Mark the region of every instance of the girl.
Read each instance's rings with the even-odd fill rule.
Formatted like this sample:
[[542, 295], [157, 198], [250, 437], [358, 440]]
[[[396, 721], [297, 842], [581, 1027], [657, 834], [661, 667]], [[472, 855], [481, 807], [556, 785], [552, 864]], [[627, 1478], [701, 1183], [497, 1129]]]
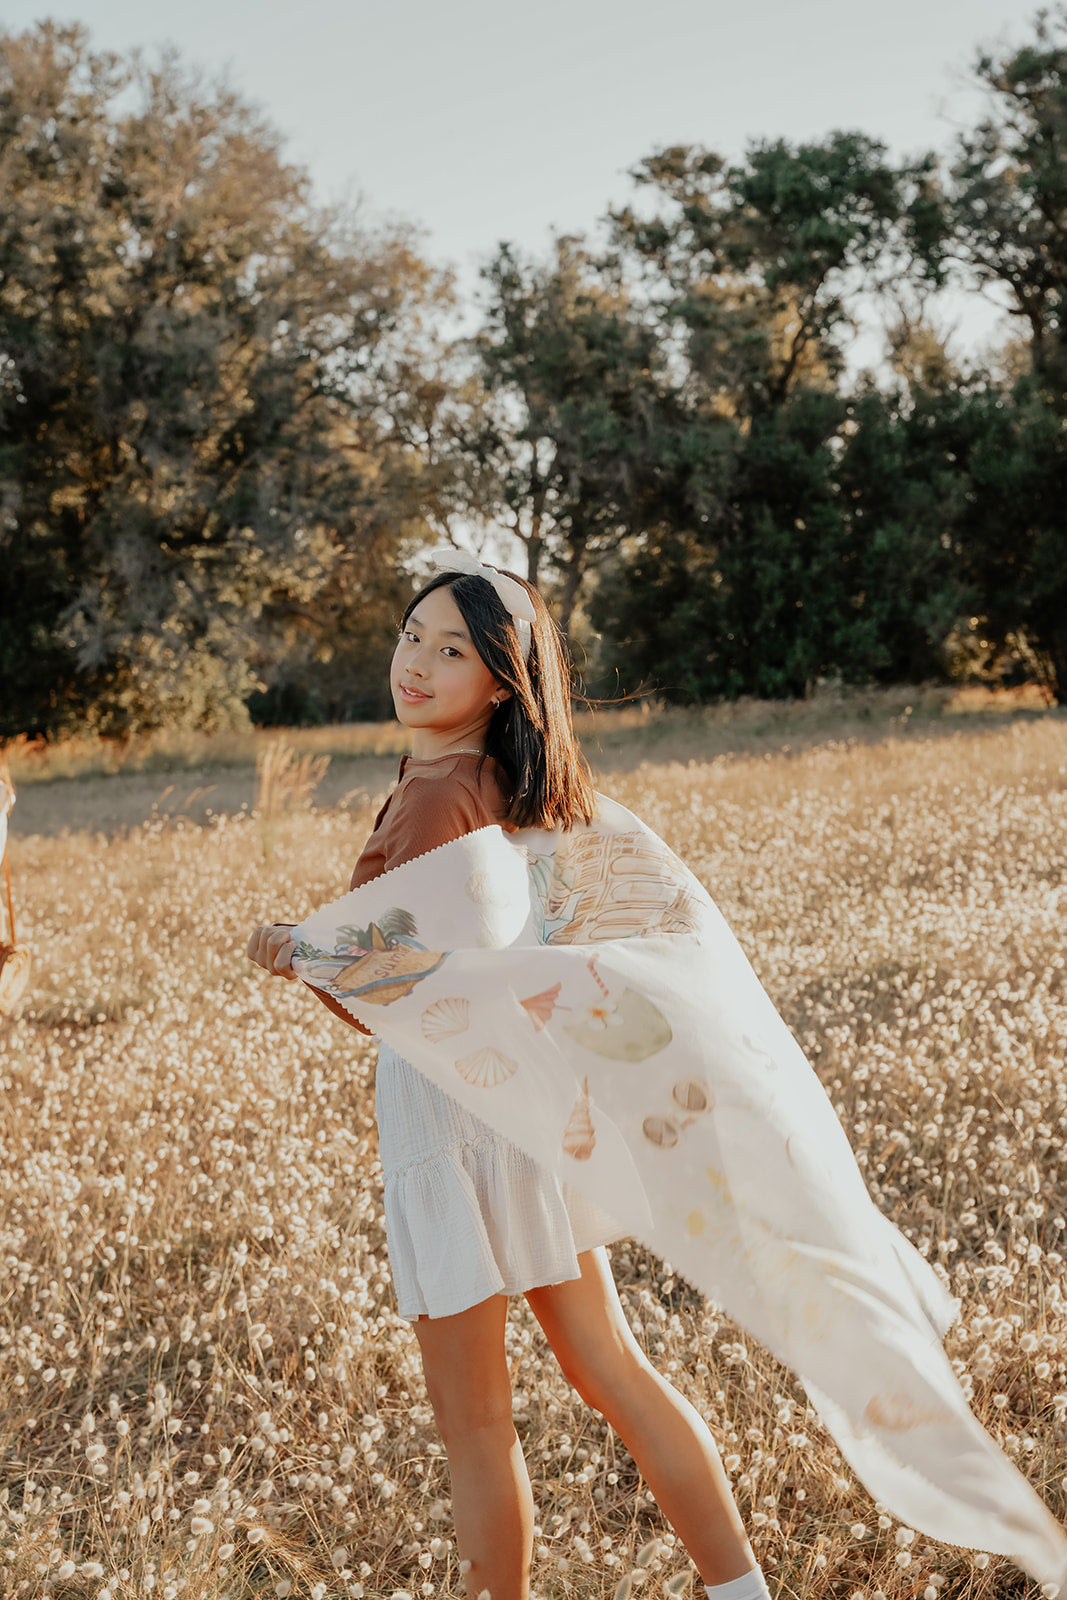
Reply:
[[[604, 1246], [619, 1236], [610, 1218], [543, 1169], [383, 1045], [379, 1049], [376, 1095], [389, 1253], [401, 1314], [414, 1322], [429, 1396], [448, 1456], [458, 1545], [471, 1598], [488, 1589], [494, 1600], [527, 1600], [532, 1547], [533, 1505], [528, 1473], [514, 1428], [504, 1333], [508, 1294], [524, 1293], [571, 1384], [617, 1431], [701, 1574], [711, 1600], [769, 1600], [769, 1591], [749, 1545], [712, 1437], [698, 1413], [650, 1366], [624, 1318]], [[588, 821], [595, 807], [591, 780], [571, 728], [569, 667], [563, 643], [539, 595], [528, 583], [447, 549], [434, 553], [439, 572], [407, 608], [392, 665], [391, 688], [397, 717], [412, 734], [412, 750], [353, 872], [352, 887], [486, 825], [557, 828]], [[288, 926], [255, 928], [248, 946], [249, 957], [272, 974], [294, 978]], [[315, 991], [347, 1023], [353, 1020], [336, 1002]]]

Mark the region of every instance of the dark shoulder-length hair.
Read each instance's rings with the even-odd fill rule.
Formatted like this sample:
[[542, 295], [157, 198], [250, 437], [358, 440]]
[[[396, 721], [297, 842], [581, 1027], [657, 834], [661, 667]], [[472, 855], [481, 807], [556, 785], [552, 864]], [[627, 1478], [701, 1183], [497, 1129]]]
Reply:
[[479, 575], [444, 572], [438, 574], [412, 599], [403, 616], [404, 626], [417, 605], [434, 590], [448, 586], [482, 662], [509, 695], [491, 715], [486, 737], [486, 755], [494, 758], [504, 772], [512, 796], [505, 819], [518, 827], [563, 827], [591, 819], [596, 805], [589, 767], [577, 744], [571, 717], [571, 671], [566, 643], [536, 589], [514, 573], [506, 573], [525, 588], [535, 608], [529, 657], [525, 659], [516, 625], [490, 582]]

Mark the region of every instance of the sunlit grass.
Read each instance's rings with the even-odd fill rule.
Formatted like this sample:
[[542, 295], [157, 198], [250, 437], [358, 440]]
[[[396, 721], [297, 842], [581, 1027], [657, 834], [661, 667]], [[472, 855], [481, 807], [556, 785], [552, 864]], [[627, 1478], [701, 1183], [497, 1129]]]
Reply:
[[[0, 1037], [0, 1249], [5, 1265], [0, 1328], [0, 1593], [70, 1600], [459, 1595], [445, 1465], [425, 1400], [413, 1335], [394, 1313], [384, 1249], [370, 1049], [300, 988], [264, 979], [242, 956], [252, 922], [296, 915], [342, 890], [371, 813], [278, 809], [267, 862], [260, 819], [249, 812], [200, 828], [154, 820], [106, 840], [97, 833], [16, 837], [12, 849], [24, 936], [35, 950], [34, 991]], [[792, 751], [704, 759], [680, 736], [679, 760], [648, 759], [602, 780], [685, 856], [711, 890], [824, 1079], [879, 1203], [940, 1266], [963, 1309], [947, 1345], [979, 1414], [1062, 1520], [1067, 1459], [1067, 1074], [1067, 992], [1062, 935], [1067, 881], [1067, 726], [1056, 715], [975, 732], [960, 719], [874, 742], [784, 740]], [[773, 1590], [794, 1600], [1010, 1600], [1037, 1593], [1011, 1566], [931, 1544], [871, 1504], [818, 1426], [796, 1384], [744, 1335], [641, 1248], [613, 1252], [625, 1302], [648, 1352], [710, 1420]], [[691, 1571], [617, 1440], [567, 1389], [533, 1319], [517, 1301], [508, 1324], [518, 1427], [530, 1460], [539, 1514], [533, 1588], [547, 1600], [655, 1593]]]
[[[631, 758], [636, 743], [658, 758], [704, 757], [789, 743], [804, 745], [820, 739], [879, 736], [890, 731], [926, 728], [944, 721], [1000, 723], [1007, 714], [1050, 712], [1046, 696], [1035, 684], [999, 691], [980, 686], [859, 689], [823, 686], [802, 702], [743, 699], [691, 710], [668, 707], [651, 696], [589, 710], [576, 707], [575, 724], [593, 759]], [[163, 731], [123, 741], [88, 735], [51, 742], [21, 738], [8, 742], [5, 752], [17, 785], [132, 773], [169, 773], [254, 766], [280, 737], [277, 729], [251, 728], [214, 734]], [[399, 756], [408, 748], [408, 736], [396, 722], [335, 725], [284, 730], [285, 743], [296, 756], [328, 756], [343, 760]]]
[[[251, 728], [223, 733], [161, 732], [127, 740], [105, 739], [90, 734], [56, 742], [16, 740], [9, 743], [6, 751], [13, 778], [20, 787], [33, 783], [132, 773], [179, 773], [207, 768], [253, 767], [279, 736], [278, 730]], [[284, 731], [285, 743], [296, 755], [354, 757], [398, 756], [408, 748], [408, 737], [398, 723], [366, 723]]]

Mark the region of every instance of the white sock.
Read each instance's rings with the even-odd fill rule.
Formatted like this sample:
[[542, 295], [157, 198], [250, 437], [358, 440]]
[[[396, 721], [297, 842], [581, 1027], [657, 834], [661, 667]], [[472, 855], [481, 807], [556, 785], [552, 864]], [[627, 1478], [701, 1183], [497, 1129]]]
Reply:
[[736, 1579], [721, 1585], [705, 1585], [705, 1590], [708, 1600], [772, 1600], [761, 1568], [757, 1566], [747, 1573]]

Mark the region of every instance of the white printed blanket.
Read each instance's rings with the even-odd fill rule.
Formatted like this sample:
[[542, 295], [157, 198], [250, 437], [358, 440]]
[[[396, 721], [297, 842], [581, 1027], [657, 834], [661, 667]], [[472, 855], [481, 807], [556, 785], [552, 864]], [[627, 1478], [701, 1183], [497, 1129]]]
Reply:
[[916, 1529], [950, 1543], [1009, 1555], [1042, 1583], [1067, 1585], [1067, 1536], [974, 1417], [939, 1341], [957, 1310], [932, 1268], [874, 1206], [827, 1095], [704, 888], [662, 841], [625, 808], [603, 798], [593, 824], [564, 831], [481, 829], [395, 869], [308, 917], [294, 932], [296, 969], [474, 1113], [602, 1206], [718, 1304], [800, 1377], [822, 1419], [871, 1495]]

